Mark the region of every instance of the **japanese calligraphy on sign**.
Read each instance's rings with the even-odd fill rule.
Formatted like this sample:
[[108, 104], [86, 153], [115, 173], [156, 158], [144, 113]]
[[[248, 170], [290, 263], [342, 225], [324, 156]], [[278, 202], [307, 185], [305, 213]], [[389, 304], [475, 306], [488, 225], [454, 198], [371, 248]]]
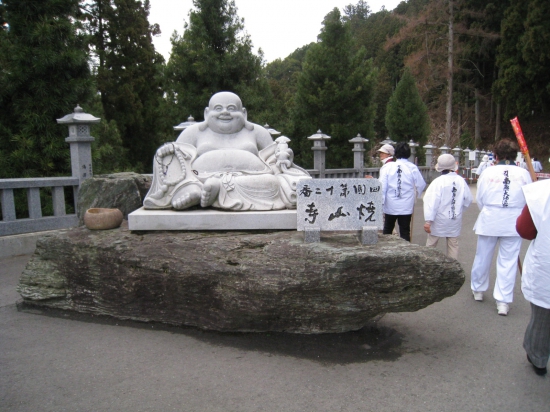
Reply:
[[381, 185], [379, 179], [359, 179], [325, 179], [301, 180], [297, 186], [297, 231], [303, 231], [309, 228], [323, 230], [360, 230], [365, 226], [377, 226], [380, 230], [383, 226], [383, 218]]

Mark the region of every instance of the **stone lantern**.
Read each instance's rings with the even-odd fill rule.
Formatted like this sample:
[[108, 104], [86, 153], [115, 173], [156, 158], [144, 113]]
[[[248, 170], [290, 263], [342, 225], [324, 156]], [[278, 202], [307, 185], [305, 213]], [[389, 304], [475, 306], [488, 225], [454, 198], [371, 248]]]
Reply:
[[358, 135], [348, 142], [355, 144], [352, 150], [354, 154], [354, 169], [359, 170], [361, 176], [363, 176], [364, 166], [364, 154], [365, 150], [363, 145], [370, 140], [363, 138], [359, 133]]
[[69, 131], [69, 136], [65, 140], [70, 146], [71, 160], [72, 176], [79, 178], [79, 186], [84, 180], [93, 177], [91, 149], [91, 143], [95, 140], [90, 134], [90, 125], [99, 123], [101, 119], [97, 118], [90, 114], [84, 112], [78, 104], [72, 113], [56, 120], [58, 124], [64, 124], [68, 125]]
[[422, 147], [426, 150], [426, 166], [430, 167], [431, 168], [432, 167], [433, 155], [433, 149], [435, 149], [437, 147], [431, 144], [428, 144]]
[[458, 165], [460, 165], [460, 157], [462, 150], [461, 148], [457, 146], [458, 147], [453, 148], [452, 150], [454, 158]]
[[190, 115], [187, 120], [186, 122], [183, 122], [178, 125], [173, 127], [175, 131], [182, 131], [194, 124], [197, 123], [192, 116], [193, 115]]
[[263, 127], [273, 136], [277, 136], [281, 134], [282, 133], [272, 128], [266, 123]]
[[387, 138], [380, 142], [380, 145], [389, 144], [393, 146], [397, 143], [394, 141], [388, 136]]
[[314, 152], [314, 167], [319, 173], [319, 178], [324, 178], [325, 170], [325, 151], [328, 149], [325, 145], [325, 141], [330, 139], [331, 137], [321, 132], [319, 129], [316, 134], [308, 137], [307, 139], [311, 140], [315, 143], [312, 149]]
[[450, 150], [450, 148], [448, 146], [444, 145], [439, 148], [442, 155], [443, 154], [448, 154]]

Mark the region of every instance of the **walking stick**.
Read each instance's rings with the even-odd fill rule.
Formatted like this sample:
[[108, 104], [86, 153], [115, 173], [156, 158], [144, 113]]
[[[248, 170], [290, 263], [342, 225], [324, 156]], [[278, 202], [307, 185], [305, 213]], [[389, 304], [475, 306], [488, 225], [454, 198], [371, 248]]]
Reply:
[[[521, 152], [523, 155], [527, 164], [528, 170], [530, 174], [531, 178], [533, 182], [537, 181], [537, 177], [532, 164], [529, 153], [527, 145], [522, 131], [517, 116], [510, 120], [512, 126]], [[518, 268], [521, 276], [522, 274], [522, 263], [518, 254]]]

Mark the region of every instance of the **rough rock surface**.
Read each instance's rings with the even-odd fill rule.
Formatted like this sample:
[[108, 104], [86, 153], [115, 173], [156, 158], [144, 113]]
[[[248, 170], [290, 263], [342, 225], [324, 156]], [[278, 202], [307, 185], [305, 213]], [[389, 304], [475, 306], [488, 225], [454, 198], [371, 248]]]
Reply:
[[437, 250], [407, 243], [396, 236], [382, 235], [376, 245], [362, 246], [354, 235], [339, 232], [323, 233], [322, 243], [303, 243], [303, 233], [292, 231], [262, 232], [158, 232], [134, 233], [124, 227], [103, 231], [92, 231], [82, 227], [45, 236], [38, 241], [36, 251], [22, 275], [18, 289], [25, 301], [37, 306], [111, 316], [115, 318], [162, 322], [175, 325], [189, 325], [222, 331], [282, 331], [298, 333], [342, 332], [362, 328], [371, 317], [388, 312], [415, 311], [456, 293], [464, 282], [464, 273], [458, 262], [445, 256]]
[[124, 216], [124, 220], [128, 218], [128, 214], [139, 208], [143, 205], [143, 200], [151, 185], [152, 177], [131, 172], [103, 175], [98, 175], [84, 181], [79, 190], [78, 197], [78, 214], [81, 224], [83, 224], [83, 216], [87, 209], [92, 208], [116, 208], [120, 209]]

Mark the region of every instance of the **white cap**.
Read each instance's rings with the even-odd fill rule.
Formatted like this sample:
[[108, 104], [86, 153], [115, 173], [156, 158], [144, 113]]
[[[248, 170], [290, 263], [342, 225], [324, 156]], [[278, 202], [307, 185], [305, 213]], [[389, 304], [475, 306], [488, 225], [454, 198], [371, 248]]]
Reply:
[[456, 161], [453, 155], [449, 154], [443, 154], [438, 157], [437, 163], [435, 167], [435, 169], [439, 172], [446, 170], [456, 171], [458, 168]]
[[394, 147], [389, 144], [384, 144], [381, 148], [376, 151], [384, 153], [391, 155], [393, 157], [395, 152]]

